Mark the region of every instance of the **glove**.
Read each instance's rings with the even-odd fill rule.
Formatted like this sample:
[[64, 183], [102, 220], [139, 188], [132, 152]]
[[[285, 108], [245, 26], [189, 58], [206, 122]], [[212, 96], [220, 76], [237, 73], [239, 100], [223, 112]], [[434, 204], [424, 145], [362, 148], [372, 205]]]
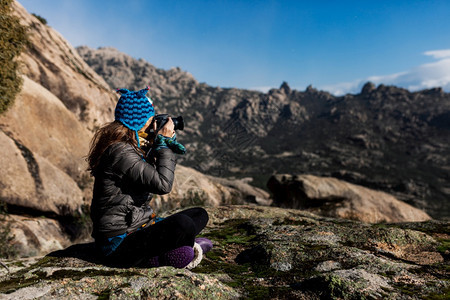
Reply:
[[174, 153], [181, 154], [185, 154], [186, 150], [184, 146], [176, 141], [176, 134], [172, 137], [171, 138], [158, 134], [154, 142], [153, 147], [156, 151], [164, 148], [168, 148], [172, 150]]

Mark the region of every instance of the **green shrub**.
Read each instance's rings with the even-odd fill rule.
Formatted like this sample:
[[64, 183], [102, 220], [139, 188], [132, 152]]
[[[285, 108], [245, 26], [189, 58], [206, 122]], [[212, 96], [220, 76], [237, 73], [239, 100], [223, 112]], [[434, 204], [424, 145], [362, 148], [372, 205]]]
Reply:
[[47, 20], [44, 18], [34, 13], [31, 14], [38, 19], [43, 25], [47, 25]]
[[22, 84], [22, 78], [17, 74], [18, 64], [15, 57], [18, 57], [28, 42], [27, 29], [25, 26], [21, 25], [18, 18], [12, 15], [12, 10], [11, 6], [12, 0], [0, 0], [0, 84], [0, 113], [6, 111], [12, 104], [16, 96], [20, 91]]

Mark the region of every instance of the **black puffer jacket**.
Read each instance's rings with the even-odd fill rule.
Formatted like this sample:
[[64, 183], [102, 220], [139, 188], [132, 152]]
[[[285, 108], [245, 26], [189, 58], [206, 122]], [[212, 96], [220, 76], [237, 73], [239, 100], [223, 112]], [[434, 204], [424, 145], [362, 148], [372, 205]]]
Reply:
[[124, 143], [117, 143], [108, 147], [103, 154], [100, 162], [94, 173], [95, 180], [93, 197], [91, 207], [91, 216], [93, 223], [93, 238], [98, 239], [104, 239], [133, 231], [151, 220], [153, 211], [148, 203], [153, 194], [166, 194], [171, 191], [174, 178], [174, 172], [176, 164], [175, 154], [169, 149], [162, 149], [155, 152], [156, 161], [155, 165], [146, 162], [136, 150], [131, 145]]

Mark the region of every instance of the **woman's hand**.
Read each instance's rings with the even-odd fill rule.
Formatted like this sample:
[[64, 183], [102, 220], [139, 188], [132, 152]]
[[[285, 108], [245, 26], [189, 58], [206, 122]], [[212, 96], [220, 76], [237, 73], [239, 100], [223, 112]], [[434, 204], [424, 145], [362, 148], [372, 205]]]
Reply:
[[[160, 134], [166, 137], [170, 137], [169, 138], [173, 137], [175, 133], [173, 120], [172, 119], [171, 117], [168, 117], [168, 120], [164, 126], [159, 130], [158, 134]], [[156, 122], [154, 122], [154, 130], [156, 133]]]

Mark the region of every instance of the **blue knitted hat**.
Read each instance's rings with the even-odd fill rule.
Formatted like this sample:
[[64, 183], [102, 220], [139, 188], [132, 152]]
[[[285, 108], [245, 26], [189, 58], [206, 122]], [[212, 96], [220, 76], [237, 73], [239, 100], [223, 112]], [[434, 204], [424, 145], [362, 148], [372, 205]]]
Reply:
[[117, 92], [121, 94], [121, 96], [116, 106], [115, 111], [115, 120], [121, 122], [125, 126], [130, 129], [135, 131], [137, 140], [138, 146], [140, 146], [138, 135], [138, 131], [145, 125], [149, 118], [155, 115], [155, 113], [153, 105], [152, 100], [148, 97], [146, 95], [150, 87], [145, 87], [147, 88], [137, 91], [130, 91], [126, 89], [118, 89]]

